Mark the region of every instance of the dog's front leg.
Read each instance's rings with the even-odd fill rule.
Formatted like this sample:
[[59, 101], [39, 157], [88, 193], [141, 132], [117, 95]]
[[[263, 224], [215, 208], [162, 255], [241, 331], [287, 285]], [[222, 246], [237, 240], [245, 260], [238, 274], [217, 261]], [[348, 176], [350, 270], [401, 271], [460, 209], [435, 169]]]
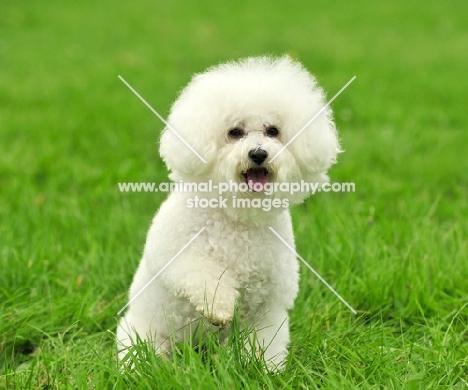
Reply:
[[286, 310], [277, 308], [272, 308], [271, 310], [267, 310], [265, 314], [260, 318], [253, 328], [247, 348], [252, 350], [258, 357], [262, 357], [271, 371], [279, 371], [283, 370], [287, 354], [287, 346], [289, 342], [289, 320]]
[[166, 289], [178, 297], [188, 299], [196, 311], [201, 314], [211, 322], [216, 325], [223, 326], [227, 325], [233, 318], [236, 301], [239, 296], [236, 280], [230, 275], [229, 271], [217, 262], [211, 259], [203, 258], [205, 259], [195, 258], [187, 254], [177, 259], [175, 264], [167, 269], [162, 275], [163, 283]]

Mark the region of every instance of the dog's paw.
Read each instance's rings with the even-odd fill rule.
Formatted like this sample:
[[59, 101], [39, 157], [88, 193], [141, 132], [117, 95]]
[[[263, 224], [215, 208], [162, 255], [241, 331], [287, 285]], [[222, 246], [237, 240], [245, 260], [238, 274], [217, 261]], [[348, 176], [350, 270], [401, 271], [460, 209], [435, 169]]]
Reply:
[[225, 312], [217, 311], [219, 312], [213, 313], [208, 317], [208, 319], [212, 325], [218, 327], [223, 328], [225, 327], [232, 321], [233, 317], [233, 313]]
[[233, 318], [234, 312], [234, 306], [230, 308], [210, 307], [205, 305], [197, 307], [197, 311], [201, 313], [212, 325], [217, 326], [223, 328], [231, 322]]
[[216, 296], [211, 302], [208, 301], [203, 304], [196, 307], [196, 310], [202, 314], [210, 323], [216, 326], [223, 328], [231, 322], [233, 318], [236, 300], [238, 293], [234, 294], [220, 294], [220, 296]]

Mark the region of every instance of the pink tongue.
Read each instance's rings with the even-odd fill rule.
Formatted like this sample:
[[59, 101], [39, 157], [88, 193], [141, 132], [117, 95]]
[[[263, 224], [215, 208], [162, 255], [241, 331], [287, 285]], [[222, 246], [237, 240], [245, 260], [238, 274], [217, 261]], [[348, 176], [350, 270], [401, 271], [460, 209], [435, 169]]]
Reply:
[[249, 187], [252, 191], [257, 192], [262, 191], [265, 185], [268, 181], [267, 176], [264, 169], [250, 169], [246, 172], [247, 174], [247, 183]]

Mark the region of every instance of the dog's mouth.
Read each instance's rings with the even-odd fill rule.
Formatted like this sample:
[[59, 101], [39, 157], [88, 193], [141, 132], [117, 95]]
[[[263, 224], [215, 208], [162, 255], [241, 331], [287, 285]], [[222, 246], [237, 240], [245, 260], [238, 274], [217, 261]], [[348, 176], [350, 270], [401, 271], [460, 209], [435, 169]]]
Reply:
[[243, 176], [250, 190], [254, 192], [259, 192], [263, 190], [265, 186], [268, 182], [268, 175], [269, 173], [267, 169], [259, 167], [261, 168], [250, 168], [245, 172], [242, 173]]

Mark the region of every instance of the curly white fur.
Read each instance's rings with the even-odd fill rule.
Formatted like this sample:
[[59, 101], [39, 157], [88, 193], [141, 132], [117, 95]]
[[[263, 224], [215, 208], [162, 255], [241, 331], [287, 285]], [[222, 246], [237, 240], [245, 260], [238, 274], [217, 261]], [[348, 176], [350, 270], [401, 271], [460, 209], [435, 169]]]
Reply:
[[[223, 208], [187, 208], [187, 200], [197, 195], [202, 198], [218, 197], [218, 193], [173, 193], [165, 201], [156, 215], [148, 234], [143, 256], [130, 290], [130, 300], [202, 228], [207, 227], [174, 261], [171, 265], [134, 300], [118, 326], [117, 336], [121, 359], [127, 352], [126, 348], [135, 342], [137, 336], [152, 341], [159, 352], [168, 351], [170, 335], [177, 341], [184, 341], [191, 333], [198, 322], [203, 321], [218, 329], [226, 329], [233, 318], [235, 308], [238, 304], [242, 327], [256, 327], [255, 340], [264, 351], [264, 358], [272, 368], [280, 368], [286, 358], [289, 335], [287, 310], [291, 308], [298, 291], [298, 264], [294, 255], [267, 227], [272, 227], [294, 248], [294, 240], [289, 210], [277, 207], [267, 212], [260, 209], [231, 207]], [[268, 162], [325, 104], [324, 94], [313, 77], [298, 63], [286, 56], [279, 58], [250, 58], [217, 66], [195, 76], [173, 105], [168, 122], [206, 161], [206, 165], [169, 129], [165, 129], [161, 137], [160, 153], [171, 172], [170, 178], [175, 181], [220, 183], [229, 181], [244, 182], [250, 169], [263, 168], [268, 182], [323, 182], [327, 180], [326, 171], [335, 161], [339, 146], [330, 108], [325, 110], [274, 161]], [[229, 198], [263, 199], [269, 197], [262, 192], [233, 191], [223, 195]], [[301, 202], [308, 194], [275, 192], [269, 198], [287, 199], [290, 204]], [[269, 155], [263, 163], [257, 165], [249, 156], [249, 151], [263, 149]], [[241, 136], [233, 137], [228, 134], [231, 129], [239, 129]], [[278, 135], [268, 135], [267, 130], [273, 127], [279, 131]]]

